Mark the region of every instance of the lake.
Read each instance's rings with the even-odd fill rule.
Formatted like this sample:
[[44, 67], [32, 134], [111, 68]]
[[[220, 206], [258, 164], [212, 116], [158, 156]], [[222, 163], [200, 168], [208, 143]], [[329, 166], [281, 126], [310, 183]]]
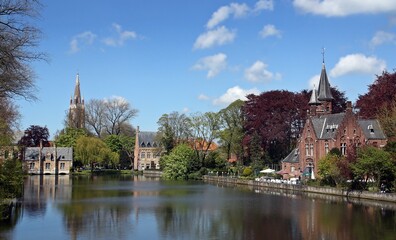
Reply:
[[26, 180], [24, 188], [24, 196], [12, 219], [1, 223], [0, 228], [0, 239], [49, 239], [145, 239], [149, 240], [162, 239], [239, 239], [396, 239], [396, 205], [391, 203], [366, 201], [347, 201], [340, 197], [294, 193], [271, 189], [252, 189], [248, 187], [237, 187], [207, 184], [200, 182], [168, 182], [141, 176], [102, 176], [92, 177], [82, 176], [78, 177], [64, 176], [29, 176]]

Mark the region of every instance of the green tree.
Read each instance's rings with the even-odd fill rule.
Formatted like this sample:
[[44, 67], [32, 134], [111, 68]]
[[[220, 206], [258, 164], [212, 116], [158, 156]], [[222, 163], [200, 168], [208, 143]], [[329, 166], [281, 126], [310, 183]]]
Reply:
[[[128, 166], [128, 167], [133, 165], [133, 156], [134, 150], [135, 138], [123, 135], [108, 135], [104, 140], [104, 141], [108, 147], [109, 147], [112, 152], [119, 154], [120, 158], [121, 167]], [[122, 156], [126, 156], [126, 160], [124, 157]]]
[[231, 154], [235, 154], [237, 157], [237, 159], [242, 159], [243, 154], [242, 141], [244, 136], [243, 127], [243, 119], [242, 108], [245, 103], [241, 100], [236, 100], [227, 107], [219, 112], [220, 118], [220, 123], [221, 129], [219, 137], [220, 137], [220, 143], [226, 154], [227, 159], [231, 159]]
[[74, 128], [66, 128], [60, 132], [55, 138], [55, 140], [56, 146], [63, 147], [71, 147], [75, 148], [76, 146], [77, 139], [83, 136], [87, 137], [87, 133], [86, 130], [82, 129]]
[[322, 183], [326, 185], [336, 186], [340, 184], [341, 180], [341, 174], [338, 165], [342, 156], [338, 155], [335, 153], [332, 154], [330, 153], [318, 161], [318, 174], [320, 178]]
[[17, 124], [20, 117], [17, 106], [13, 104], [10, 100], [4, 97], [0, 97], [0, 146], [5, 146], [10, 145], [13, 140], [13, 135], [14, 129], [16, 129], [18, 124]]
[[396, 162], [392, 160], [390, 153], [380, 149], [370, 146], [366, 146], [357, 150], [357, 161], [351, 165], [352, 170], [356, 179], [363, 179], [367, 183], [368, 179], [373, 179], [377, 184], [379, 188], [382, 182], [382, 181], [391, 182], [395, 179], [396, 167]]
[[118, 154], [111, 151], [106, 145], [103, 141], [98, 138], [94, 137], [87, 137], [83, 136], [83, 137], [78, 138], [76, 145], [75, 152], [75, 160], [79, 160], [84, 164], [91, 166], [91, 170], [92, 172], [95, 164], [110, 164], [114, 165], [118, 163]]
[[164, 155], [163, 158], [164, 167], [163, 171], [163, 175], [162, 175], [164, 179], [173, 180], [184, 180], [188, 179], [188, 175], [192, 172], [189, 172], [189, 166], [192, 161], [195, 161], [195, 154], [191, 147], [185, 144], [181, 144], [176, 147], [173, 150], [169, 155]]
[[157, 123], [159, 125], [158, 132], [160, 139], [161, 143], [165, 149], [168, 155], [176, 145], [187, 141], [191, 135], [190, 128], [191, 125], [190, 118], [185, 115], [186, 114], [181, 114], [177, 112], [172, 112], [169, 114], [163, 114], [160, 118]]
[[23, 180], [24, 174], [21, 162], [15, 159], [10, 160], [6, 160], [0, 164], [0, 199], [9, 198], [13, 198], [22, 196], [23, 184]]
[[255, 133], [253, 134], [250, 142], [250, 146], [249, 150], [250, 150], [249, 154], [250, 158], [250, 162], [251, 168], [254, 173], [254, 174], [258, 174], [260, 170], [262, 170], [264, 166], [264, 152], [262, 148], [261, 147], [261, 140], [260, 136], [257, 132], [253, 132]]

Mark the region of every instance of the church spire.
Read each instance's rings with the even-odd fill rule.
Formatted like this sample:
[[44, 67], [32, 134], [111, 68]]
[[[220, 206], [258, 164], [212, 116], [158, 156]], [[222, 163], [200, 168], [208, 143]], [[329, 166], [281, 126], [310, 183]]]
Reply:
[[330, 86], [327, 75], [324, 60], [324, 47], [322, 50], [323, 61], [322, 64], [322, 69], [320, 77], [319, 85], [318, 90], [318, 100], [321, 101], [329, 101], [333, 100], [333, 95], [332, 97]]
[[76, 77], [76, 81], [74, 93], [74, 100], [76, 104], [79, 103], [81, 103], [81, 98], [80, 85], [79, 74], [77, 74]]
[[312, 88], [312, 93], [310, 98], [309, 105], [318, 105], [322, 104], [318, 101], [318, 95], [317, 95], [318, 93], [315, 87], [315, 85], [313, 89]]

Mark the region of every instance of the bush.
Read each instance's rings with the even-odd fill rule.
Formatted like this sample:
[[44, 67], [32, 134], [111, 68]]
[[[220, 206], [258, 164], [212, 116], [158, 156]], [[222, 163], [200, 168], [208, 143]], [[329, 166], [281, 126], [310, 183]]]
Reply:
[[246, 177], [252, 175], [253, 171], [252, 171], [251, 167], [248, 167], [244, 168], [244, 169], [242, 173], [242, 176]]

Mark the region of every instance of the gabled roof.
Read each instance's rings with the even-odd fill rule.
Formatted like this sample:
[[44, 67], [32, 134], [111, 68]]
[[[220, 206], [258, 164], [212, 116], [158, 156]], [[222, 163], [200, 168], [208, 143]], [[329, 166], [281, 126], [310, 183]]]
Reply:
[[344, 113], [338, 113], [336, 114], [329, 114], [317, 116], [315, 116], [311, 118], [312, 124], [313, 125], [316, 136], [319, 139], [333, 139], [338, 131], [338, 127], [342, 122], [346, 114]]
[[359, 119], [358, 122], [364, 134], [367, 139], [386, 139], [386, 137], [378, 121], [379, 120], [363, 120]]
[[[56, 150], [56, 155], [58, 159], [58, 160], [71, 161], [72, 161], [73, 157], [73, 148], [69, 147], [57, 147]], [[39, 160], [39, 152], [40, 148], [38, 147], [27, 147], [25, 151], [25, 159], [23, 160]], [[48, 154], [54, 154], [55, 152], [55, 147], [46, 147], [42, 148], [42, 156], [46, 156]]]
[[322, 71], [321, 72], [318, 90], [318, 100], [321, 101], [328, 101], [333, 100], [333, 95], [332, 97], [330, 86], [327, 75], [325, 67], [325, 64], [323, 63]]
[[285, 158], [281, 161], [283, 162], [292, 163], [298, 163], [299, 161], [299, 152], [297, 147], [296, 149], [292, 150], [290, 154]]
[[140, 131], [138, 135], [139, 146], [142, 147], [143, 147], [142, 145], [143, 143], [144, 147], [155, 147], [159, 146], [159, 144], [156, 140], [156, 137], [157, 133], [155, 132], [146, 132]]

